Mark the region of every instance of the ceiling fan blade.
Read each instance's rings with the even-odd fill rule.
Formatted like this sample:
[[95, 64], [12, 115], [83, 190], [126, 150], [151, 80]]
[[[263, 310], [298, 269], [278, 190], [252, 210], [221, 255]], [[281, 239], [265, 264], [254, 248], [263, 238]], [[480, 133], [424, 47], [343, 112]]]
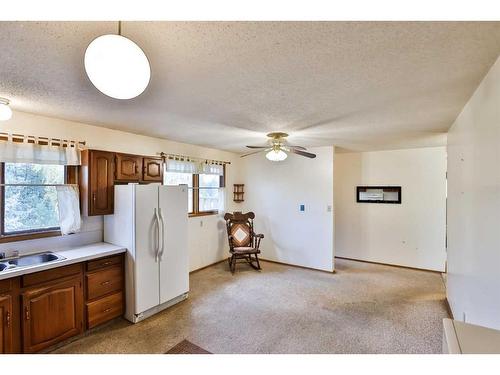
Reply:
[[252, 149], [264, 149], [270, 147], [268, 146], [248, 146], [248, 145], [245, 147]]
[[252, 155], [262, 152], [270, 150], [271, 149], [266, 149], [262, 150], [256, 151], [249, 153], [245, 154], [240, 156], [241, 158]]
[[290, 145], [286, 144], [286, 147], [293, 149], [296, 149], [304, 151], [307, 150], [306, 148], [302, 146]]
[[292, 149], [294, 148], [290, 149], [290, 152], [303, 156], [310, 158], [315, 158], [316, 156], [315, 154], [303, 151], [297, 150], [299, 149]]

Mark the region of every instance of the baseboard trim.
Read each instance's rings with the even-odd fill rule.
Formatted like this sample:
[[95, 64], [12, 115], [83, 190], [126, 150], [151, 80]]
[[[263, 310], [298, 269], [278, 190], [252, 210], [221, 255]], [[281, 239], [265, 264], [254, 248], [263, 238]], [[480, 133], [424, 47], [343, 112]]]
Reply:
[[450, 318], [454, 320], [454, 317], [453, 312], [451, 308], [451, 305], [450, 305], [448, 300], [446, 296], [445, 301], [444, 299], [446, 309], [450, 317]]
[[216, 265], [223, 262], [227, 261], [227, 258], [221, 260], [210, 264], [197, 269], [189, 272], [189, 274], [192, 274], [200, 271], [205, 269]]
[[374, 264], [393, 267], [402, 268], [406, 269], [422, 271], [435, 273], [440, 274], [444, 273], [441, 271], [432, 270], [421, 268], [405, 266], [401, 265], [384, 263], [380, 262], [370, 261], [352, 258], [342, 257], [336, 257], [338, 256], [334, 257], [337, 259], [341, 259], [359, 262]]
[[323, 270], [309, 267], [292, 264], [281, 262], [260, 258], [258, 259], [261, 261], [277, 264], [292, 267], [298, 268], [315, 271], [326, 273], [330, 274], [335, 273], [335, 270], [331, 271]]

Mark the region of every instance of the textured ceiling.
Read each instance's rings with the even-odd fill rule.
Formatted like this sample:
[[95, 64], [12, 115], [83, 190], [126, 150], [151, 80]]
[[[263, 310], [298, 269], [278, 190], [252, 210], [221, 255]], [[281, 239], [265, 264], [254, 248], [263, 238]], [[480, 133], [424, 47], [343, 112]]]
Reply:
[[447, 130], [500, 53], [500, 22], [126, 22], [122, 24], [122, 34], [137, 42], [144, 50], [152, 65], [152, 82], [144, 94], [132, 100], [120, 101], [106, 97], [93, 87], [84, 72], [83, 59], [86, 46], [98, 35], [117, 32], [117, 24], [112, 22], [0, 22], [0, 96], [9, 98], [15, 110], [84, 122], [106, 127], [239, 152], [245, 144], [263, 144], [267, 131], [289, 131], [292, 142], [306, 146], [334, 145], [353, 150], [368, 150], [442, 145]]

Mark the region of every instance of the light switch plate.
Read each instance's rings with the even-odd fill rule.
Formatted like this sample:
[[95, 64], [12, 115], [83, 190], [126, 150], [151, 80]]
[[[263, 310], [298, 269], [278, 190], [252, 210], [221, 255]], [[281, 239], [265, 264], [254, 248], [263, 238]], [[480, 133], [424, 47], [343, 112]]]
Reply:
[[305, 212], [305, 206], [304, 204], [300, 204], [299, 207], [299, 211], [301, 212]]

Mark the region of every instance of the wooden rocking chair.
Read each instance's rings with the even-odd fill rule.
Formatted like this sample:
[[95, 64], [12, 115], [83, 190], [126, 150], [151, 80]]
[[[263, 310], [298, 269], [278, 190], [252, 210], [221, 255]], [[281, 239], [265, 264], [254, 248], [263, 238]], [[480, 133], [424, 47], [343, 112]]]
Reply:
[[260, 253], [259, 247], [261, 239], [265, 238], [263, 234], [254, 234], [253, 221], [255, 215], [252, 211], [244, 214], [240, 212], [235, 212], [233, 213], [226, 213], [224, 216], [226, 223], [229, 245], [231, 255], [228, 259], [229, 266], [232, 273], [234, 274], [237, 260], [243, 259], [252, 267], [257, 270], [261, 269], [258, 257]]

